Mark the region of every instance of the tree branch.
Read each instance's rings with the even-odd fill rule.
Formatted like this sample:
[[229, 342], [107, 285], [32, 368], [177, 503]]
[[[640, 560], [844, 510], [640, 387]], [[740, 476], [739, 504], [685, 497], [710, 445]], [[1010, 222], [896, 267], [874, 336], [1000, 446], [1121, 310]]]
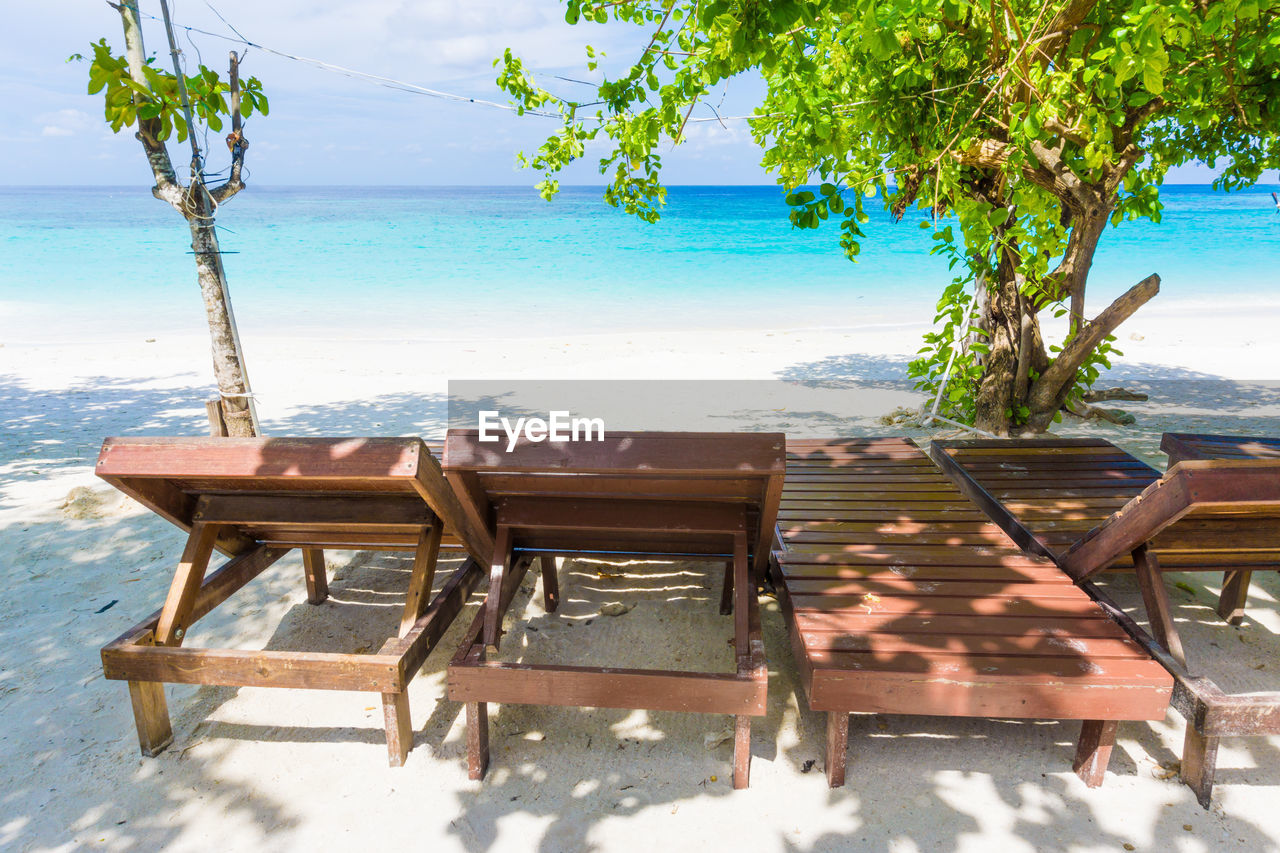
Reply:
[[232, 132], [225, 138], [232, 155], [232, 163], [227, 181], [219, 187], [210, 190], [210, 194], [216, 204], [220, 205], [244, 188], [241, 176], [246, 149], [249, 145], [242, 132], [242, 118], [240, 110], [239, 58], [233, 50], [229, 55], [230, 66], [229, 71], [230, 109], [232, 121]]
[[1040, 377], [1033, 385], [1028, 396], [1028, 402], [1032, 412], [1050, 418], [1059, 407], [1079, 368], [1091, 352], [1126, 319], [1159, 292], [1160, 277], [1153, 273], [1124, 293], [1066, 343], [1057, 358], [1045, 369]]
[[[186, 214], [185, 203], [186, 191], [176, 174], [166, 148], [158, 138], [160, 123], [158, 119], [139, 119], [136, 137], [143, 145], [156, 182], [152, 190], [155, 197], [168, 203], [180, 212]], [[145, 52], [139, 14], [136, 0], [123, 0], [116, 8], [121, 16], [130, 75], [134, 82], [150, 90], [145, 73]], [[140, 95], [134, 94], [134, 102], [138, 103]]]
[[[1037, 167], [1021, 166], [1018, 170], [1026, 179], [1056, 196], [1074, 212], [1079, 212], [1095, 202], [1094, 193], [1061, 159], [1061, 149], [1052, 149], [1038, 142], [1031, 142], [1030, 150], [1038, 163]], [[986, 139], [966, 150], [954, 152], [954, 156], [961, 164], [975, 167], [1005, 169], [1009, 164], [1009, 144], [995, 139]]]
[[1047, 32], [1061, 34], [1060, 38], [1050, 42], [1043, 47], [1045, 52], [1052, 55], [1057, 53], [1065, 44], [1069, 43], [1070, 38], [1097, 4], [1097, 0], [1070, 0], [1046, 27]]

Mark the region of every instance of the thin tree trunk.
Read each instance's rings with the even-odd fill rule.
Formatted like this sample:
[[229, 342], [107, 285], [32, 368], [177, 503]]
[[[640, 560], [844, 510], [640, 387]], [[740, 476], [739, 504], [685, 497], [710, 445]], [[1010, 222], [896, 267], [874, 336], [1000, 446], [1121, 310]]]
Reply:
[[188, 217], [200, 288], [206, 311], [211, 341], [214, 373], [221, 396], [229, 437], [252, 437], [258, 432], [249, 393], [249, 385], [243, 361], [230, 300], [227, 295], [227, 283], [214, 223], [213, 210], [202, 185], [194, 188], [205, 200], [192, 205], [199, 211], [208, 211], [207, 215], [196, 215]]
[[[227, 285], [214, 223], [215, 206], [209, 191], [196, 175], [190, 187], [183, 187], [174, 169], [165, 145], [158, 137], [159, 120], [140, 120], [137, 137], [144, 147], [155, 181], [153, 195], [167, 202], [186, 218], [192, 235], [192, 246], [197, 266], [197, 278], [206, 310], [210, 334], [215, 377], [222, 400], [229, 436], [256, 436], [258, 430], [242, 353], [227, 292]], [[117, 7], [121, 16], [131, 78], [141, 86], [148, 85], [144, 73], [145, 51], [136, 0], [124, 0]], [[220, 203], [240, 189], [239, 168], [234, 170], [235, 186], [229, 184], [216, 190]]]
[[1014, 261], [1002, 250], [996, 269], [996, 280], [989, 294], [986, 323], [989, 333], [989, 347], [975, 400], [975, 427], [1002, 437], [1009, 433], [1012, 410], [1018, 403], [1012, 396], [1016, 380], [1021, 322], [1020, 318], [1018, 285]]

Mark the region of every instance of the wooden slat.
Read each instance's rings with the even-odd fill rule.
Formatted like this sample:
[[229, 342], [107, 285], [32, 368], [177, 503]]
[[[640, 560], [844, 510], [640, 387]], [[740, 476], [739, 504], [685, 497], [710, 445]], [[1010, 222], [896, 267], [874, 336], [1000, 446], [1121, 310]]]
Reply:
[[809, 703], [813, 710], [823, 711], [856, 708], [865, 713], [916, 714], [974, 717], [1060, 719], [1162, 720], [1168, 707], [1170, 689], [1167, 684], [1154, 683], [1138, 685], [1126, 679], [1116, 683], [1091, 683], [1082, 678], [1066, 678], [1029, 685], [1024, 678], [958, 677], [951, 673], [930, 674], [881, 672], [851, 673], [846, 671], [817, 669], [813, 674]]
[[866, 633], [890, 633], [903, 636], [917, 634], [945, 637], [972, 635], [996, 637], [1036, 635], [1045, 632], [1071, 637], [1102, 637], [1117, 638], [1127, 636], [1123, 630], [1100, 613], [1081, 616], [1029, 617], [989, 615], [941, 615], [937, 614], [909, 615], [885, 612], [867, 612], [863, 607], [852, 610], [840, 611], [816, 609], [795, 611], [794, 623], [806, 634], [831, 632], [855, 635]]
[[425, 449], [419, 439], [393, 438], [221, 438], [199, 437], [120, 437], [106, 439], [99, 457], [96, 473], [103, 477], [153, 477], [163, 479], [182, 477], [234, 480], [277, 476], [295, 479], [324, 478], [363, 480], [400, 480], [412, 478], [417, 471], [419, 455]]
[[1051, 602], [1059, 600], [1080, 601], [1079, 593], [1074, 584], [1029, 582], [1018, 583], [962, 580], [930, 580], [889, 578], [825, 579], [787, 577], [789, 593], [799, 601], [810, 595], [901, 597], [905, 598], [924, 597], [931, 598], [956, 597], [967, 601], [980, 598], [984, 600], [1043, 600]]
[[1039, 584], [1074, 585], [1068, 576], [1054, 566], [1038, 565], [1016, 567], [989, 565], [956, 566], [952, 565], [909, 567], [891, 567], [880, 565], [858, 565], [823, 563], [805, 563], [793, 558], [779, 565], [782, 576], [790, 580], [803, 579], [907, 579], [913, 581], [982, 581], [1000, 583], [1034, 582]]
[[797, 613], [812, 611], [841, 611], [875, 613], [894, 613], [912, 615], [952, 615], [1041, 617], [1047, 619], [1087, 615], [1096, 611], [1087, 599], [1054, 599], [1050, 600], [992, 596], [970, 599], [925, 595], [913, 597], [904, 595], [878, 596], [876, 600], [866, 598], [864, 594], [845, 595], [797, 593], [791, 596]]
[[397, 659], [372, 655], [279, 651], [249, 651], [130, 645], [103, 648], [102, 654], [104, 676], [108, 679], [213, 685], [319, 689], [380, 692], [402, 690], [404, 686]]
[[744, 679], [735, 674], [536, 665], [485, 661], [470, 665], [451, 665], [448, 675], [449, 697], [453, 702], [487, 701], [504, 703], [638, 709], [709, 713], [763, 715], [765, 711], [765, 684], [751, 679]]
[[953, 653], [938, 649], [926, 655], [911, 655], [904, 659], [898, 656], [882, 659], [870, 654], [809, 650], [815, 670], [830, 669], [845, 674], [882, 673], [894, 676], [944, 676], [954, 679], [974, 678], [996, 682], [1014, 681], [1029, 685], [1078, 681], [1082, 684], [1112, 684], [1138, 687], [1146, 685], [1169, 685], [1169, 676], [1134, 648], [1118, 657], [1086, 658], [1082, 655], [1068, 656], [1028, 656], [1024, 655], [990, 656]]
[[807, 652], [865, 653], [881, 659], [892, 659], [901, 655], [912, 655], [927, 658], [939, 653], [984, 657], [1060, 657], [1089, 660], [1113, 657], [1132, 660], [1141, 650], [1129, 637], [1082, 638], [1041, 634], [1006, 636], [979, 635], [974, 637], [946, 636], [931, 633], [924, 636], [892, 633], [849, 634], [826, 632], [812, 632], [801, 635]]
[[430, 510], [419, 498], [407, 494], [403, 496], [257, 495], [203, 495], [198, 499], [193, 518], [207, 523], [262, 526], [266, 525], [298, 528], [319, 527], [334, 529], [380, 528], [390, 526], [421, 527], [430, 522]]
[[784, 437], [778, 433], [748, 433], [608, 432], [603, 440], [554, 443], [549, 441], [529, 442], [522, 437], [512, 452], [506, 452], [506, 442], [482, 443], [476, 430], [451, 429], [446, 439], [444, 457], [446, 469], [544, 473], [560, 469], [580, 473], [618, 474], [621, 470], [644, 476], [743, 476], [748, 472], [783, 473]]
[[563, 474], [501, 473], [476, 472], [476, 484], [494, 499], [512, 496], [553, 497], [582, 497], [587, 498], [617, 496], [632, 498], [726, 501], [757, 501], [759, 497], [759, 479], [738, 477], [673, 479], [669, 477], [643, 477], [588, 474], [566, 478]]
[[556, 497], [538, 498], [505, 498], [496, 503], [497, 523], [521, 530], [538, 529], [568, 531], [613, 531], [623, 528], [638, 535], [644, 533], [671, 534], [721, 532], [726, 533], [745, 532], [747, 521], [744, 507], [740, 505], [700, 502], [685, 504], [668, 501], [618, 499], [611, 501], [565, 499]]

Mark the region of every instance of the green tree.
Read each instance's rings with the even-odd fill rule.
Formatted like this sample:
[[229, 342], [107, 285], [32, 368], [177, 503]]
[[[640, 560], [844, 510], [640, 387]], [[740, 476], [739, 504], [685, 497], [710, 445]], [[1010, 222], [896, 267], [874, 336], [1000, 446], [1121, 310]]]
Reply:
[[[657, 218], [662, 201], [660, 145], [680, 141], [696, 104], [731, 78], [752, 71], [764, 78], [765, 94], [749, 124], [766, 166], [786, 190], [793, 224], [807, 229], [836, 223], [845, 253], [857, 256], [871, 196], [899, 218], [916, 209], [959, 274], [939, 302], [938, 324], [911, 370], [924, 389], [937, 390], [948, 362], [955, 362], [943, 393], [944, 413], [999, 434], [1043, 431], [1106, 367], [1115, 327], [1158, 292], [1159, 277], [1151, 274], [1090, 320], [1085, 313], [1086, 282], [1094, 254], [1106, 226], [1141, 217], [1160, 221], [1159, 188], [1170, 167], [1199, 160], [1222, 169], [1218, 188], [1246, 187], [1280, 162], [1280, 4], [1273, 0], [1139, 0], [1034, 2], [943, 0], [654, 0], [650, 2], [567, 0], [568, 23], [621, 21], [646, 29], [649, 44], [622, 76], [601, 81], [594, 106], [583, 106], [541, 88], [509, 49], [501, 59], [498, 81], [522, 110], [559, 111], [561, 126], [525, 163], [546, 173], [540, 188], [548, 199], [557, 191], [556, 174], [594, 139], [607, 147], [599, 168], [610, 177], [606, 200], [649, 221]], [[1039, 324], [1045, 310], [1070, 317], [1064, 345], [1046, 348]], [[587, 67], [596, 71], [600, 58], [588, 47]]]
[[[90, 47], [88, 93], [103, 95], [105, 120], [114, 132], [134, 127], [154, 176], [153, 196], [171, 205], [186, 219], [191, 234], [198, 281], [205, 307], [211, 338], [214, 371], [221, 398], [221, 409], [229, 436], [252, 436], [258, 432], [242, 350], [234, 322], [215, 224], [217, 208], [243, 189], [242, 172], [248, 142], [241, 132], [241, 120], [255, 113], [267, 114], [268, 101], [257, 78], [238, 81], [237, 57], [233, 52], [228, 80], [202, 64], [195, 75], [180, 78], [163, 70], [145, 55], [137, 0], [125, 0], [116, 6], [123, 23], [126, 55], [116, 56], [104, 38]], [[225, 118], [233, 127], [225, 139], [232, 159], [226, 180], [219, 186], [206, 185], [203, 160], [193, 136], [203, 127], [221, 132]], [[190, 141], [192, 150], [191, 176], [185, 186], [174, 168], [165, 142], [175, 134], [178, 142]], [[77, 53], [72, 60], [87, 60]]]

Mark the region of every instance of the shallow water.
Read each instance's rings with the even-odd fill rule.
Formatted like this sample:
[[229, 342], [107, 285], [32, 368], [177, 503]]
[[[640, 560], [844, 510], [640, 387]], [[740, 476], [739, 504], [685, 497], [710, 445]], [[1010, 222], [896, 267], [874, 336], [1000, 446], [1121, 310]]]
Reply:
[[[779, 191], [772, 187], [675, 187], [661, 223], [645, 225], [605, 205], [598, 188], [569, 187], [550, 205], [528, 188], [261, 187], [254, 185], [220, 210], [221, 244], [241, 325], [344, 331], [357, 335], [543, 335], [665, 328], [841, 327], [928, 321], [939, 289], [951, 277], [943, 260], [929, 255], [931, 240], [910, 216], [894, 225], [883, 212], [872, 216], [860, 263], [849, 263], [838, 248], [836, 227], [804, 232], [790, 227]], [[202, 328], [203, 320], [185, 222], [141, 186], [129, 188], [0, 188], [0, 339], [17, 340], [63, 339], [110, 327], [129, 334]], [[1158, 305], [1195, 301], [1210, 305], [1230, 293], [1261, 301], [1280, 301], [1280, 221], [1266, 187], [1226, 195], [1202, 186], [1166, 186], [1163, 223], [1132, 222], [1106, 232], [1091, 278], [1090, 302], [1097, 306], [1153, 271], [1164, 278]]]

